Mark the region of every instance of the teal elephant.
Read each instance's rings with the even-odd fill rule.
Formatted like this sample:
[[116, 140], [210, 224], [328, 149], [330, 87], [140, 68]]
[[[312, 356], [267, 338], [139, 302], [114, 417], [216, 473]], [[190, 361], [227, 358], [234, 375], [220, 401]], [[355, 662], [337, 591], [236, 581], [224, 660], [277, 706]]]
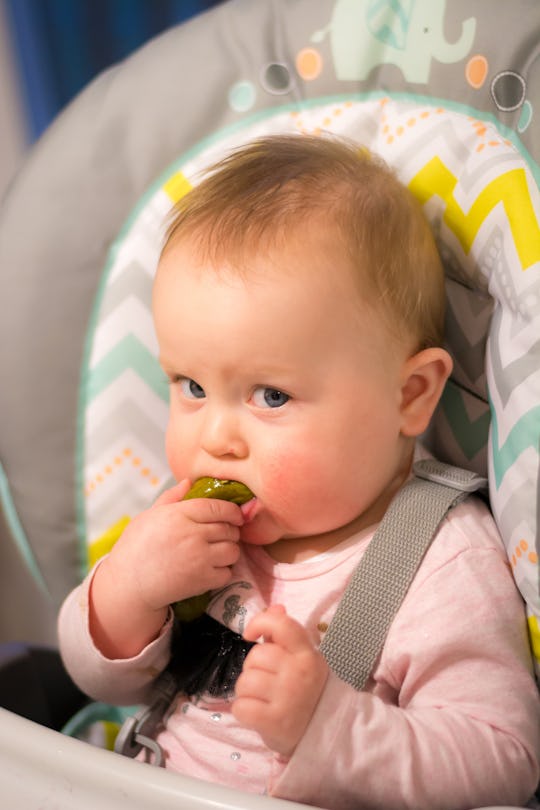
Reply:
[[463, 21], [459, 38], [454, 42], [449, 42], [444, 35], [446, 0], [336, 0], [331, 21], [327, 28], [314, 34], [313, 41], [321, 41], [329, 31], [336, 75], [339, 80], [365, 80], [373, 68], [380, 64], [389, 63], [398, 66], [408, 82], [424, 84], [428, 81], [432, 59], [445, 63], [453, 63], [461, 60], [468, 54], [473, 44], [476, 28], [476, 19], [471, 17]]

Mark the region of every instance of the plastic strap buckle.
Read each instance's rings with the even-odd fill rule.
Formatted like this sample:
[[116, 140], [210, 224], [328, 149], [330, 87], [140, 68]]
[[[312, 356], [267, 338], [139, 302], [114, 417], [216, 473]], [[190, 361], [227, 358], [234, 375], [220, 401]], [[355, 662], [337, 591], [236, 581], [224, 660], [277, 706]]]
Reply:
[[114, 752], [133, 758], [145, 748], [153, 755], [153, 764], [159, 767], [164, 766], [164, 757], [162, 747], [155, 741], [154, 737], [177, 691], [175, 678], [167, 670], [155, 681], [153, 698], [148, 706], [143, 707], [132, 716], [125, 720], [116, 738]]
[[434, 459], [424, 459], [414, 463], [413, 468], [413, 473], [419, 478], [449, 487], [465, 493], [470, 493], [488, 490], [488, 480], [485, 478], [473, 472], [440, 462]]

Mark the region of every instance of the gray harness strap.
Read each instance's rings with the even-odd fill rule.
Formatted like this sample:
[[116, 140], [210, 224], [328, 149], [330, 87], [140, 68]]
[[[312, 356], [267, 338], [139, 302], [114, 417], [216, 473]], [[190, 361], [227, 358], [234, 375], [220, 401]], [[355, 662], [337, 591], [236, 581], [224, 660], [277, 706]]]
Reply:
[[474, 473], [431, 460], [423, 460], [414, 465], [415, 476], [401, 489], [391, 503], [350, 581], [320, 647], [330, 667], [339, 677], [359, 690], [363, 689], [381, 651], [388, 631], [438, 527], [450, 509], [459, 503], [470, 493], [486, 487], [487, 481]]
[[[471, 493], [487, 486], [487, 481], [473, 473], [432, 460], [425, 460], [414, 464], [414, 477], [401, 489], [392, 502], [352, 577], [320, 647], [332, 671], [360, 691], [364, 687], [382, 649], [387, 633], [437, 529], [449, 510]], [[133, 757], [144, 747], [154, 754], [154, 764], [163, 765], [162, 752], [154, 737], [177, 690], [174, 678], [166, 669], [156, 681], [153, 701], [124, 723], [115, 743], [115, 751]]]

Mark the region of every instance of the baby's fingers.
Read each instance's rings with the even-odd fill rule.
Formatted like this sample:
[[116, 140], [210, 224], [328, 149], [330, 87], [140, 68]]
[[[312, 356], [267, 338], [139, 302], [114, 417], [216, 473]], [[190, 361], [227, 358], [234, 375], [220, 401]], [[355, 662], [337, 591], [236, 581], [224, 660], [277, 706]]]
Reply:
[[238, 560], [240, 553], [238, 542], [222, 541], [224, 540], [209, 544], [208, 551], [208, 561], [212, 567], [216, 568], [229, 567], [235, 564]]
[[244, 638], [249, 641], [255, 641], [262, 637], [266, 643], [273, 643], [293, 654], [307, 649], [312, 650], [313, 645], [305, 628], [287, 614], [282, 606], [276, 605], [256, 615], [248, 624], [244, 633]]
[[159, 506], [177, 503], [177, 502], [181, 501], [190, 488], [190, 483], [188, 479], [183, 479], [183, 480], [162, 492], [154, 503], [154, 506]]
[[192, 499], [194, 500], [182, 501], [181, 507], [184, 513], [191, 519], [200, 524], [221, 523], [231, 524], [232, 526], [241, 527], [244, 523], [244, 519], [239, 506], [233, 503], [216, 499]]

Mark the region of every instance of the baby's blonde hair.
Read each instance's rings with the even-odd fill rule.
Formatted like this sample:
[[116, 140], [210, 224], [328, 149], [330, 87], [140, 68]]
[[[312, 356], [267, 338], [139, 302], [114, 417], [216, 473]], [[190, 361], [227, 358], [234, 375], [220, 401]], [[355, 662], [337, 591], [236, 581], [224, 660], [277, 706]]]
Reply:
[[363, 296], [378, 309], [399, 337], [412, 336], [416, 350], [442, 344], [443, 337], [445, 298], [443, 270], [431, 231], [418, 202], [382, 160], [364, 148], [345, 140], [326, 136], [279, 135], [261, 138], [240, 147], [209, 169], [204, 179], [175, 205], [163, 252], [180, 239], [188, 238], [202, 259], [216, 265], [225, 262], [229, 266], [246, 266], [250, 256], [260, 251], [276, 250], [290, 239], [302, 236], [307, 224], [335, 232], [336, 254], [352, 266]]

